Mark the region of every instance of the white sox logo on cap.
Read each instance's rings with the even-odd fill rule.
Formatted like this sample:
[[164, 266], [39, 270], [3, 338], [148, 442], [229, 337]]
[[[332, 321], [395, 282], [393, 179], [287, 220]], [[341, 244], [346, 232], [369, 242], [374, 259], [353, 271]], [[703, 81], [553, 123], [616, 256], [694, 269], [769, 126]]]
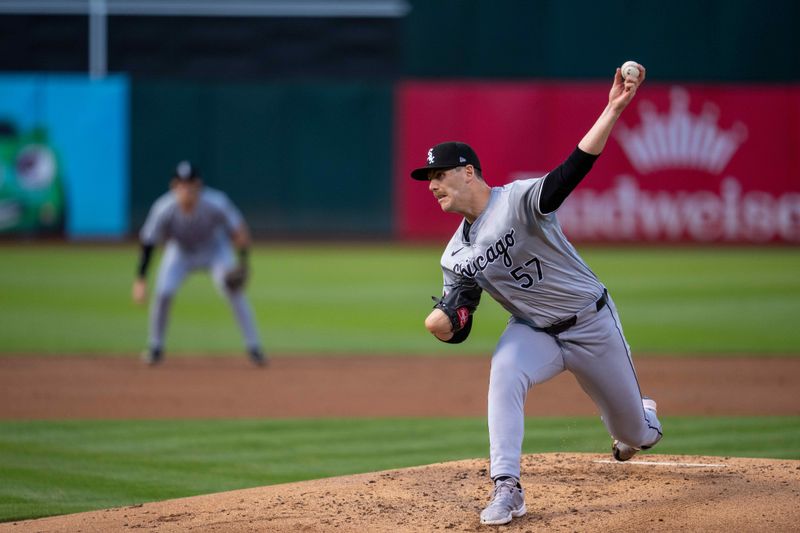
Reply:
[[428, 174], [430, 170], [446, 170], [470, 164], [475, 168], [480, 170], [480, 164], [477, 156], [470, 146], [464, 143], [451, 141], [449, 142], [439, 143], [428, 149], [426, 165], [422, 167], [415, 169], [411, 172], [411, 178], [423, 181], [428, 180]]

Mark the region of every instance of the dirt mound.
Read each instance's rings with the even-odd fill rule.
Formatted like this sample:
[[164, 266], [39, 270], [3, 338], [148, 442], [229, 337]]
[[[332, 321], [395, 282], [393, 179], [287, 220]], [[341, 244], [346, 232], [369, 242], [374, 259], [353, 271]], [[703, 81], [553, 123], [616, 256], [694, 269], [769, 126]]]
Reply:
[[523, 456], [524, 483], [527, 491], [528, 515], [514, 520], [510, 526], [481, 526], [477, 515], [487, 500], [489, 489], [486, 460], [467, 460], [420, 467], [286, 484], [1, 525], [0, 531], [110, 531], [150, 529], [161, 531], [261, 531], [284, 532], [309, 531], [359, 532], [366, 531], [540, 531], [783, 531], [796, 530], [800, 515], [800, 461], [654, 455], [637, 457], [638, 461], [616, 463], [607, 455], [577, 454], [538, 454]]

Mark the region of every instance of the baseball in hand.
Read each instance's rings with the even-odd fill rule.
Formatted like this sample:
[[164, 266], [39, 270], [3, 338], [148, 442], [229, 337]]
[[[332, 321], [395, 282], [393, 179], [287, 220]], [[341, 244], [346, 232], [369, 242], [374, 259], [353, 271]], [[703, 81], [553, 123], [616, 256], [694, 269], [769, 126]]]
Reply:
[[624, 79], [638, 80], [640, 73], [638, 66], [638, 63], [634, 61], [626, 61], [621, 68], [621, 73]]

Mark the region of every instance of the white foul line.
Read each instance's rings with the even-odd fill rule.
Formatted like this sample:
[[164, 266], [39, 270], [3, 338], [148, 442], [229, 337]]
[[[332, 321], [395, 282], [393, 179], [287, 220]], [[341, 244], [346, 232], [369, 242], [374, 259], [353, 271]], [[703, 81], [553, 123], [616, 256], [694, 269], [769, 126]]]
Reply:
[[[729, 465], [722, 464], [689, 463], [673, 462], [644, 461], [624, 461], [625, 464], [647, 465], [654, 466], [666, 466], [689, 467], [709, 467], [724, 468]], [[595, 463], [614, 464], [618, 464], [621, 462], [614, 460], [595, 460]]]

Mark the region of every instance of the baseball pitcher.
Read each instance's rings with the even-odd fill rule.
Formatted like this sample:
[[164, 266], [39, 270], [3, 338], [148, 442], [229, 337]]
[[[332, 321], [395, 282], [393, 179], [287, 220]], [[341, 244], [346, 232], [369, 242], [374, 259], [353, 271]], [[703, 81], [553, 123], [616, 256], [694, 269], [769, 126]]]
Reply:
[[612, 454], [621, 462], [656, 444], [663, 436], [654, 401], [642, 396], [630, 353], [612, 297], [563, 234], [555, 212], [588, 172], [606, 144], [615, 123], [645, 78], [645, 68], [638, 64], [640, 77], [624, 77], [617, 68], [607, 105], [571, 155], [562, 164], [542, 178], [518, 181], [499, 187], [491, 187], [484, 181], [478, 156], [466, 143], [444, 142], [429, 149], [426, 165], [411, 172], [412, 178], [425, 181], [443, 211], [455, 213], [465, 218], [440, 257], [444, 278], [443, 295], [425, 321], [426, 329], [443, 342], [460, 343], [468, 337], [483, 290], [512, 314], [492, 356], [488, 400], [491, 476], [495, 484], [489, 505], [479, 514], [483, 524], [505, 524], [527, 512], [520, 477], [520, 459], [524, 430], [524, 405], [529, 389], [568, 369], [600, 410], [603, 422], [612, 438]]
[[[263, 366], [266, 362], [257, 331], [252, 311], [244, 295], [244, 289], [249, 273], [248, 265], [249, 231], [241, 214], [224, 193], [204, 186], [198, 170], [188, 161], [182, 161], [177, 166], [170, 184], [170, 191], [161, 196], [153, 205], [140, 233], [141, 255], [132, 291], [133, 300], [140, 304], [145, 302], [147, 293], [146, 277], [154, 246], [163, 241], [166, 245], [158, 275], [154, 297], [150, 308], [149, 345], [144, 360], [151, 365], [159, 364], [163, 358], [164, 338], [173, 296], [186, 276], [193, 271], [210, 271], [216, 287], [229, 301], [242, 332], [250, 359], [255, 365]], [[235, 258], [232, 245], [236, 247], [237, 253]]]

